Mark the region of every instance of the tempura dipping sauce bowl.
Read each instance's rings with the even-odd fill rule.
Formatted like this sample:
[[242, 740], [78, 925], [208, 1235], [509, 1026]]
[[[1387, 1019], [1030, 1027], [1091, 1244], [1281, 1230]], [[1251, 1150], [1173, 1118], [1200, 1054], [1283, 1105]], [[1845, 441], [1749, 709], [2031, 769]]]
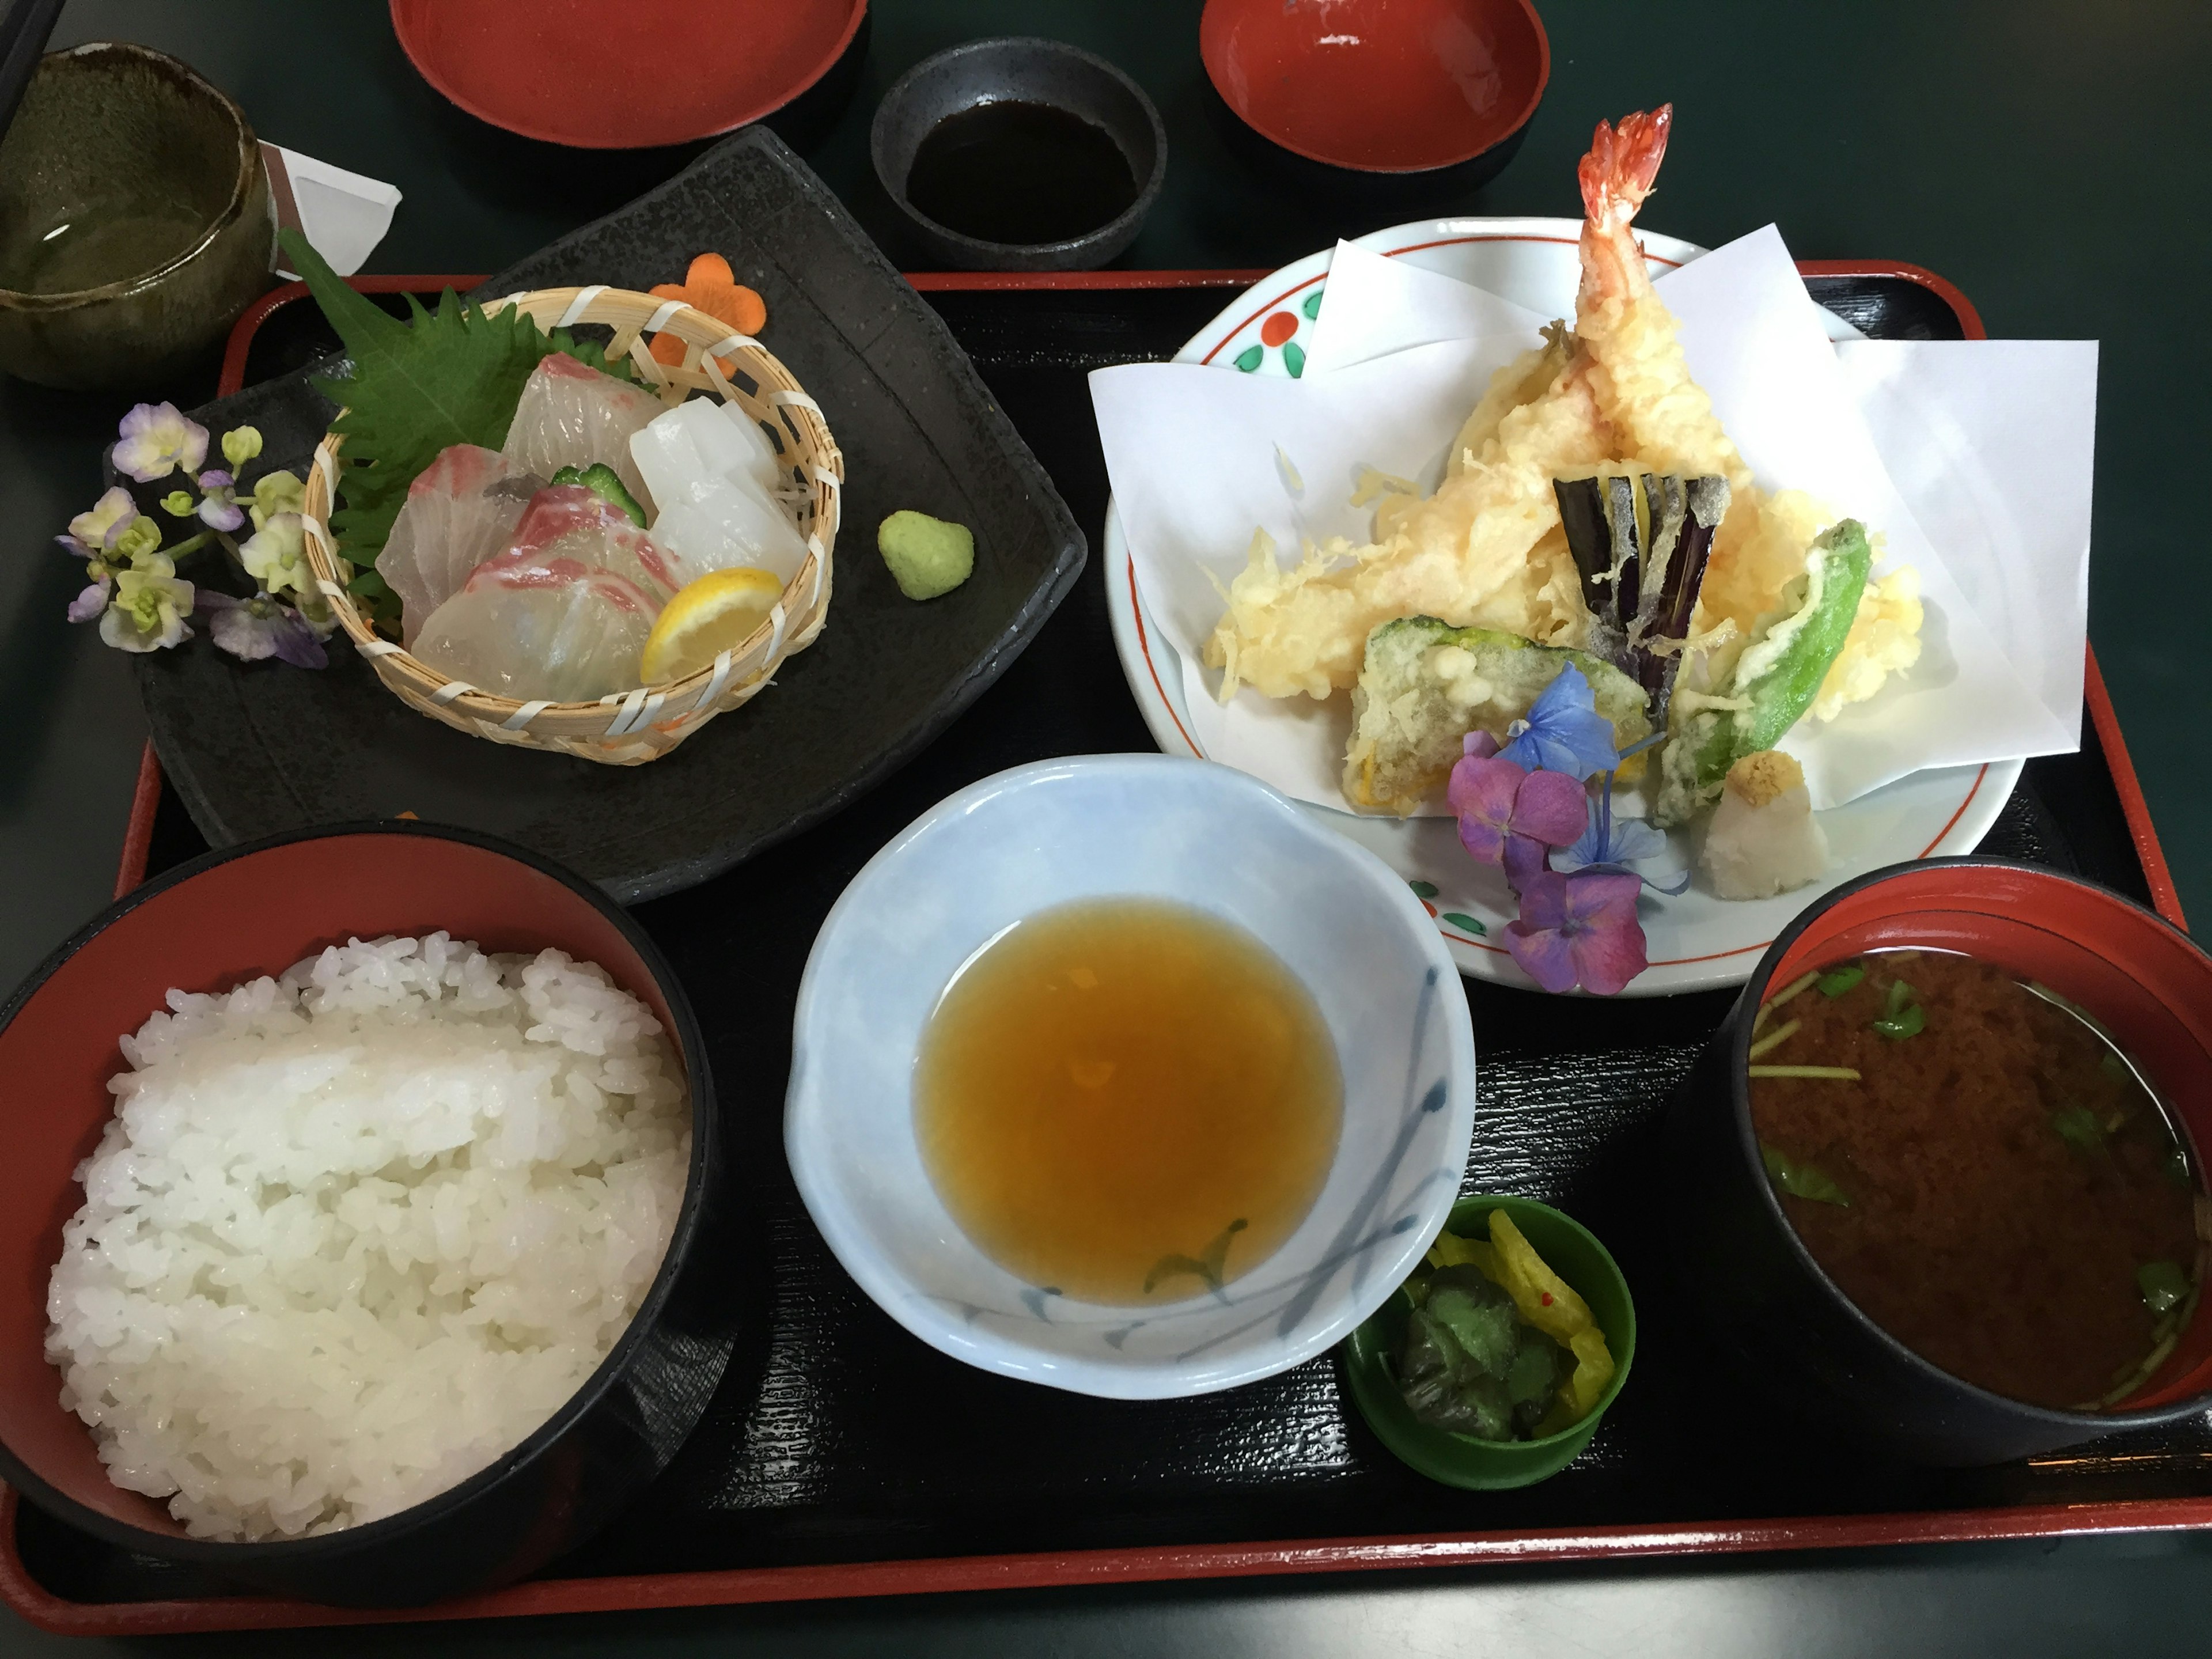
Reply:
[[[787, 1157], [807, 1211], [846, 1272], [892, 1318], [941, 1352], [999, 1374], [1099, 1396], [1146, 1400], [1203, 1394], [1274, 1375], [1325, 1351], [1373, 1312], [1418, 1265], [1457, 1197], [1474, 1121], [1474, 1051], [1468, 1002], [1440, 936], [1401, 877], [1266, 785], [1222, 765], [1154, 754], [1050, 759], [989, 777], [939, 803], [891, 841], [847, 887], [817, 935], [798, 995], [785, 1132]], [[1187, 906], [1253, 934], [1310, 993], [1335, 1052], [1343, 1085], [1341, 1127], [1317, 1197], [1275, 1251], [1210, 1290], [1131, 1305], [1082, 1301], [1011, 1273], [969, 1239], [933, 1182], [915, 1126], [915, 1071], [925, 1031], [948, 985], [972, 959], [1024, 920], [1066, 903], [1126, 898]]]
[[1873, 872], [1822, 897], [1773, 941], [1674, 1103], [1668, 1127], [1680, 1201], [1670, 1206], [1676, 1269], [1686, 1299], [1701, 1306], [1716, 1338], [1735, 1349], [1771, 1391], [1826, 1430], [1844, 1429], [1906, 1461], [1950, 1466], [1984, 1465], [2058, 1449], [2122, 1431], [2166, 1425], [2201, 1414], [2212, 1404], [2212, 1320], [2200, 1309], [2172, 1353], [2133, 1396], [2100, 1413], [2051, 1409], [2008, 1398], [1960, 1380], [1919, 1356], [1862, 1312], [1819, 1265], [1796, 1232], [1766, 1173], [1751, 1113], [1748, 1049], [1760, 1003], [1806, 974], [1873, 951], [1915, 948], [1965, 953], [2048, 987], [2092, 1013], [2142, 1070], [2196, 1149], [2212, 1147], [2212, 960], [2176, 927], [2106, 889], [2053, 871], [1990, 859], [1929, 859]]
[[60, 388], [155, 388], [221, 341], [243, 308], [270, 284], [276, 216], [260, 146], [238, 106], [185, 64], [140, 45], [94, 42], [43, 58], [0, 147], [0, 368], [25, 380]]

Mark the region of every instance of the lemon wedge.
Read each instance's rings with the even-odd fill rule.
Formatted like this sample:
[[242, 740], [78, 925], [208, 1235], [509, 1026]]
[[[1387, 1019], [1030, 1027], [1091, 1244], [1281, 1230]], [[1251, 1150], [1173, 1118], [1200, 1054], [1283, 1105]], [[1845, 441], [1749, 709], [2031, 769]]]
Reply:
[[671, 598], [653, 625], [641, 653], [641, 673], [646, 684], [676, 681], [711, 666], [720, 652], [738, 648], [767, 620], [782, 592], [782, 584], [766, 570], [740, 566], [711, 572], [687, 584]]

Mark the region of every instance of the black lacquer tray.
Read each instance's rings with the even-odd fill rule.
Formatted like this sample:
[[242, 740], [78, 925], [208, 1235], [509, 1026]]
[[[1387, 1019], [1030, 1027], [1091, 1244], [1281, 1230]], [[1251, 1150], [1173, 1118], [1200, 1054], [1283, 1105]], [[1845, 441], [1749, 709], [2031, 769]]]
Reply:
[[[1567, 1207], [1606, 1241], [1632, 1279], [1641, 1327], [1636, 1374], [1583, 1456], [1546, 1485], [1486, 1495], [1437, 1486], [1395, 1461], [1351, 1410], [1333, 1354], [1261, 1383], [1196, 1400], [1135, 1404], [1090, 1400], [983, 1374], [928, 1350], [874, 1308], [836, 1266], [799, 1205], [781, 1153], [781, 1097], [795, 987], [817, 927], [844, 884], [884, 841], [933, 802], [981, 775], [1042, 756], [1152, 747], [1119, 670], [1095, 565], [1021, 657], [920, 757], [838, 816], [683, 894], [636, 907], [699, 1008], [723, 1091], [733, 1160], [769, 1223], [776, 1293], [769, 1346], [732, 1364], [720, 1407], [636, 1510], [533, 1583], [412, 1616], [459, 1617], [1138, 1578], [2021, 1535], [2143, 1526], [2212, 1525], [2212, 1425], [1992, 1469], [1934, 1472], [1878, 1462], [1803, 1430], [1748, 1377], [1717, 1372], [1666, 1272], [1669, 1194], [1650, 1182], [1655, 1114], [1730, 1001], [1729, 992], [1599, 1005], [1468, 984], [1482, 1069], [1468, 1191], [1513, 1191]], [[1090, 535], [1102, 526], [1107, 485], [1083, 374], [1101, 364], [1168, 356], [1230, 297], [1231, 273], [1121, 273], [1012, 287], [1003, 279], [917, 278]], [[21, 1506], [0, 1526], [0, 1595], [37, 1624], [90, 1634], [296, 1626], [362, 1616], [258, 1599], [115, 1550]], [[2094, 665], [2081, 754], [2031, 762], [1983, 850], [2081, 872], [2179, 917]], [[1877, 337], [1979, 334], [1972, 311], [1938, 281], [1905, 267], [1808, 266], [1815, 295]], [[259, 379], [328, 349], [311, 307], [276, 307], [234, 367]], [[200, 848], [190, 817], [149, 773], [134, 854], [157, 871]]]

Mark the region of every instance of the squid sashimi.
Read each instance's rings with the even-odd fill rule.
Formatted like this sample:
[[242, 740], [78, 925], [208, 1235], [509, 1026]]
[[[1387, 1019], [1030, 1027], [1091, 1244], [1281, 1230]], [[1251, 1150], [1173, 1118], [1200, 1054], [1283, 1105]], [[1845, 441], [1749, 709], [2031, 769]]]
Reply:
[[758, 427], [739, 409], [702, 398], [661, 413], [629, 441], [631, 456], [659, 509], [652, 526], [653, 538], [698, 572], [741, 566], [758, 567], [788, 583], [805, 557], [806, 544], [773, 491], [781, 481], [776, 454]]
[[647, 499], [643, 482], [630, 456], [629, 438], [663, 412], [665, 406], [652, 392], [597, 371], [562, 351], [545, 356], [526, 382], [502, 450], [517, 468], [549, 479], [563, 467], [587, 468], [597, 462], [611, 466], [630, 493], [642, 502]]
[[411, 649], [429, 616], [463, 586], [472, 570], [510, 545], [528, 502], [543, 486], [542, 479], [516, 470], [503, 453], [472, 445], [454, 445], [443, 451], [414, 481], [375, 568], [402, 603], [403, 641]]
[[410, 648], [420, 661], [488, 692], [520, 701], [586, 702], [638, 685], [642, 647], [664, 603], [690, 577], [680, 562], [636, 527], [622, 510], [581, 486], [554, 486], [538, 492], [518, 525], [512, 546], [477, 567], [462, 587], [429, 616]]

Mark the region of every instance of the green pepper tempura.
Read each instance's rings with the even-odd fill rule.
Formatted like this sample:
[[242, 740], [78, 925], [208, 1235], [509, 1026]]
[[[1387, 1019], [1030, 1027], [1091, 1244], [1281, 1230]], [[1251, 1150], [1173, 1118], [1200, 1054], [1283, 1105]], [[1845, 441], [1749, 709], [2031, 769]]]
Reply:
[[1664, 826], [1684, 823], [1718, 794], [1731, 767], [1743, 757], [1772, 748], [1813, 703], [1850, 630], [1872, 564], [1872, 550], [1863, 524], [1845, 519], [1826, 531], [1814, 544], [1796, 610], [1766, 626], [1761, 636], [1745, 647], [1722, 683], [1704, 694], [1709, 705], [1686, 713], [1691, 700], [1678, 689], [1674, 735], [1665, 749], [1654, 820]]

